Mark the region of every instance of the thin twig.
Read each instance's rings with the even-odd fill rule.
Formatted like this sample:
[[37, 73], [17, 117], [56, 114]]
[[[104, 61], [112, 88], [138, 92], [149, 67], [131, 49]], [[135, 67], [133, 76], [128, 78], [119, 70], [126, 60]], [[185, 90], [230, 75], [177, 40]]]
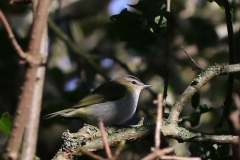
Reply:
[[157, 110], [156, 126], [155, 133], [155, 147], [156, 149], [160, 149], [161, 139], [161, 130], [163, 115], [163, 96], [162, 94], [158, 94], [158, 96], [157, 103], [158, 101]]
[[[217, 125], [216, 127], [221, 128], [225, 119], [227, 120], [229, 128], [232, 134], [234, 134], [234, 127], [231, 120], [229, 119], [230, 111], [230, 110], [232, 106], [232, 97], [234, 81], [234, 74], [232, 74], [228, 76], [227, 85], [227, 90], [226, 97], [224, 103], [224, 108], [222, 117], [220, 121]], [[229, 54], [229, 64], [234, 64], [235, 62], [235, 55], [234, 38], [232, 22], [232, 19], [230, 11], [230, 4], [228, 0], [224, 0], [224, 4], [225, 10], [226, 20], [228, 35]]]
[[113, 158], [112, 157], [112, 154], [108, 143], [107, 136], [105, 130], [104, 124], [102, 119], [99, 119], [98, 121], [98, 125], [101, 133], [104, 145], [106, 153], [109, 159]]
[[169, 66], [168, 68], [169, 63], [170, 49], [170, 27], [171, 29], [170, 23], [171, 25], [170, 20], [170, 8], [171, 0], [167, 0], [166, 14], [167, 16], [167, 38], [166, 49], [165, 60], [166, 58], [165, 63], [165, 73], [164, 84], [163, 99], [163, 105], [165, 108], [166, 104], [167, 93], [168, 87], [169, 71]]
[[237, 110], [240, 110], [240, 96], [239, 98], [238, 94], [234, 93], [236, 94], [233, 94], [233, 99], [237, 108]]
[[9, 24], [7, 20], [1, 10], [0, 11], [0, 18], [2, 21], [8, 33], [8, 35], [11, 41], [13, 46], [17, 52], [20, 57], [24, 59], [27, 57], [26, 53], [23, 51], [21, 47], [18, 43]]
[[89, 151], [85, 148], [81, 148], [80, 151], [85, 154], [97, 160], [107, 160], [107, 159], [95, 154], [94, 153]]
[[160, 159], [163, 160], [201, 160], [201, 158], [197, 157], [184, 157], [170, 156], [161, 156]]
[[[230, 117], [230, 121], [231, 119], [233, 123], [236, 131], [237, 131], [238, 135], [240, 137], [240, 97], [236, 94], [233, 94], [233, 99], [237, 108], [237, 110], [230, 114], [229, 119]], [[239, 137], [239, 139], [238, 146], [238, 157], [240, 160], [240, 138]]]
[[169, 148], [165, 148], [161, 150], [153, 148], [152, 153], [149, 154], [140, 160], [152, 160], [156, 158], [160, 158], [160, 157], [170, 153], [174, 151], [174, 148], [172, 147], [167, 147]]
[[196, 67], [202, 71], [205, 71], [205, 69], [201, 68], [194, 60], [187, 52], [182, 45], [183, 52], [184, 51], [195, 65]]
[[123, 148], [125, 145], [126, 141], [124, 140], [122, 141], [121, 141], [117, 149], [114, 154], [114, 158], [112, 159], [116, 160], [120, 154], [123, 149]]

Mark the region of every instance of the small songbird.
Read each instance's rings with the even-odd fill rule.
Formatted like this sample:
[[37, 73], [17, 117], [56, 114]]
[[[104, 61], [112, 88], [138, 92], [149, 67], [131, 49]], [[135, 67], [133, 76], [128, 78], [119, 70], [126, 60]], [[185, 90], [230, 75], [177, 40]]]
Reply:
[[117, 125], [127, 120], [135, 113], [139, 97], [141, 90], [145, 88], [150, 87], [150, 85], [146, 85], [142, 83], [139, 79], [131, 75], [125, 75], [127, 76], [120, 77], [112, 80], [101, 85], [80, 101], [71, 108], [49, 114], [44, 117], [44, 119], [48, 119], [57, 116], [61, 116], [67, 118], [80, 118], [84, 120], [88, 123], [97, 126], [98, 119], [102, 119], [105, 125], [106, 126]]

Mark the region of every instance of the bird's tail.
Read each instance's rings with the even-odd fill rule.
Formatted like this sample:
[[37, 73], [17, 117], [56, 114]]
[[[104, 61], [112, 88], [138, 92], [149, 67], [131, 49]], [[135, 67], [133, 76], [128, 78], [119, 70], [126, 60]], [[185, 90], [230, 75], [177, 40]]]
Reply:
[[44, 116], [43, 118], [45, 119], [49, 119], [57, 116], [61, 116], [65, 117], [66, 114], [74, 110], [75, 109], [66, 109], [61, 111], [60, 111], [49, 114]]

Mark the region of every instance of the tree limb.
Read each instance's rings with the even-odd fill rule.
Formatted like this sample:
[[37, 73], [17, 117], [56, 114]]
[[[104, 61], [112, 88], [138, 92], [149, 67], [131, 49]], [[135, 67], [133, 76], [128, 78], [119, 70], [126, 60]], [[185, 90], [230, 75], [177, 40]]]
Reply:
[[[34, 158], [36, 151], [38, 135], [39, 124], [42, 100], [42, 95], [44, 82], [45, 76], [46, 67], [45, 65], [41, 65], [37, 70], [37, 81], [34, 88], [32, 105], [30, 109], [30, 112], [29, 117], [24, 135], [22, 151], [21, 158], [23, 160], [30, 160], [34, 159]], [[42, 36], [40, 50], [41, 57], [44, 57], [43, 62], [44, 63], [46, 63], [47, 59], [47, 55], [46, 50], [48, 34], [47, 29], [47, 25], [45, 25], [44, 30], [44, 32], [42, 32]], [[34, 0], [32, 1], [33, 11], [34, 15], [36, 15], [37, 9], [37, 7], [39, 0]]]
[[[26, 127], [26, 123], [29, 117], [31, 107], [33, 102], [33, 98], [35, 87], [35, 85], [38, 79], [37, 74], [38, 69], [40, 66], [29, 63], [27, 66], [24, 84], [22, 88], [22, 92], [19, 99], [20, 99], [17, 109], [12, 127], [11, 133], [9, 136], [8, 142], [4, 156], [4, 159], [10, 159], [14, 160], [18, 158], [18, 153], [21, 141], [23, 136], [24, 128]], [[42, 37], [42, 34], [46, 25], [47, 20], [48, 16], [48, 9], [51, 2], [50, 0], [40, 0], [39, 3], [36, 16], [35, 17], [33, 23], [32, 30], [30, 38], [31, 38], [27, 53], [33, 57], [37, 58], [40, 57], [40, 45]]]
[[[232, 99], [233, 90], [234, 80], [234, 74], [232, 74], [228, 76], [227, 85], [227, 90], [226, 97], [224, 103], [224, 107], [223, 114], [221, 120], [218, 124], [217, 127], [221, 128], [222, 125], [224, 121], [224, 119], [226, 119], [230, 130], [233, 135], [234, 133], [234, 127], [231, 120], [229, 118], [230, 112], [230, 108], [231, 110], [233, 100]], [[230, 5], [229, 0], [224, 0], [224, 4], [225, 10], [226, 20], [228, 35], [229, 56], [229, 64], [234, 64], [235, 62], [235, 55], [234, 36], [232, 23], [232, 19], [230, 11]]]
[[178, 124], [178, 118], [184, 106], [193, 95], [196, 91], [197, 91], [203, 86], [211, 80], [211, 79], [220, 74], [224, 74], [238, 72], [240, 71], [240, 64], [237, 64], [233, 65], [219, 65], [211, 66], [204, 72], [202, 72], [199, 76], [198, 74], [198, 78], [194, 79], [191, 83], [187, 88], [177, 100], [171, 109], [167, 122], [169, 125], [170, 123], [176, 125]]
[[[85, 148], [89, 151], [98, 151], [104, 149], [102, 138], [100, 132], [98, 128], [90, 125], [86, 125], [76, 133], [70, 133], [68, 130], [64, 132], [62, 138], [64, 142], [62, 146], [57, 153], [53, 159], [54, 160], [66, 159], [67, 160], [73, 160], [75, 156], [82, 156], [81, 148]], [[128, 142], [137, 141], [145, 139], [152, 139], [154, 133], [155, 125], [154, 124], [150, 125], [133, 126], [125, 127], [112, 127], [108, 128], [109, 135], [108, 136], [108, 142], [110, 147], [114, 147], [118, 146], [121, 141], [125, 139], [128, 144]], [[220, 143], [238, 143], [239, 136], [223, 135], [224, 136], [214, 135], [203, 135], [192, 139], [191, 138], [187, 139], [181, 139], [182, 141], [187, 142], [199, 142]], [[165, 132], [163, 127], [162, 129], [164, 133]], [[166, 137], [171, 137], [170, 135]]]
[[9, 38], [11, 41], [14, 48], [17, 52], [20, 57], [24, 59], [27, 57], [27, 54], [23, 51], [21, 47], [18, 43], [9, 24], [6, 18], [0, 9], [0, 18], [2, 21], [7, 31]]

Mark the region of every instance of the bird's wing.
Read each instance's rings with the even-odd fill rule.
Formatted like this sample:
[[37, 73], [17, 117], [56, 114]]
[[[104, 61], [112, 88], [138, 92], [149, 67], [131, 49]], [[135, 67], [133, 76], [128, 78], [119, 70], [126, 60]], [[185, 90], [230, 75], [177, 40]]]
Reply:
[[116, 81], [111, 81], [106, 83], [105, 83], [100, 86], [93, 91], [91, 93], [76, 104], [72, 107], [75, 108], [81, 108], [90, 105], [101, 103], [103, 103], [107, 101], [114, 101], [122, 98], [127, 94], [127, 90], [126, 86], [119, 83], [114, 82]]

